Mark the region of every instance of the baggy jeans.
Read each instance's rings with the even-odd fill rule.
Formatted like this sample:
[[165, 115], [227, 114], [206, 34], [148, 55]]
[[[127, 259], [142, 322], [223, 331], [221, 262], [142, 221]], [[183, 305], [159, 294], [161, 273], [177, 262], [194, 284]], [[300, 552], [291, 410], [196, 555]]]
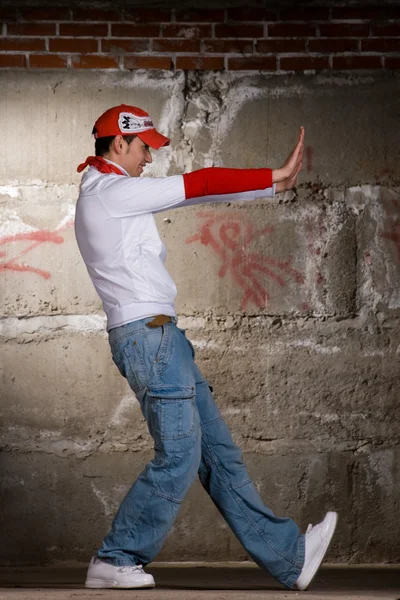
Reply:
[[101, 559], [118, 566], [151, 563], [159, 552], [173, 524], [185, 495], [198, 474], [203, 487], [252, 559], [286, 587], [291, 588], [297, 579], [304, 563], [304, 538], [293, 519], [276, 517], [263, 502], [243, 463], [241, 452], [232, 440], [230, 432], [219, 411], [207, 382], [195, 364], [193, 347], [181, 329], [173, 322], [154, 328], [147, 327], [152, 317], [121, 326], [110, 331], [109, 340], [114, 361], [136, 395], [154, 442], [155, 454], [126, 495], [97, 554]]

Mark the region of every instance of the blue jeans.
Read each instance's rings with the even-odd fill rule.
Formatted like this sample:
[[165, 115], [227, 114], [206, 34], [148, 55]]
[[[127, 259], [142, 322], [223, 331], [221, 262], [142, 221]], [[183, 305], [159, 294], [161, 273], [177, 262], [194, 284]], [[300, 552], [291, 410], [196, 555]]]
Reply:
[[298, 577], [304, 563], [304, 537], [293, 520], [277, 517], [264, 505], [243, 463], [240, 449], [233, 443], [230, 432], [217, 407], [208, 384], [194, 362], [194, 351], [184, 332], [171, 322], [154, 329], [145, 325], [153, 319], [147, 318], [110, 330], [109, 338], [113, 359], [121, 373], [126, 378], [137, 397], [154, 443], [155, 456], [140, 475], [125, 497], [113, 521], [111, 530], [105, 538], [97, 554], [102, 559], [116, 565], [148, 564], [157, 556], [173, 524], [185, 495], [198, 474], [203, 486], [252, 559], [286, 587], [291, 588]]

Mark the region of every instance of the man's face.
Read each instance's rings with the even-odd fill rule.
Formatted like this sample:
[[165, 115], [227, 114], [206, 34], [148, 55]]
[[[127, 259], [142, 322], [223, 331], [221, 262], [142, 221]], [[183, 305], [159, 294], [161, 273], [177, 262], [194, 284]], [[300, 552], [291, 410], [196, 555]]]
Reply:
[[129, 174], [131, 177], [140, 177], [145, 165], [152, 162], [152, 157], [148, 145], [143, 142], [139, 137], [136, 137], [129, 145], [124, 139], [122, 142], [124, 146], [124, 152], [121, 158], [121, 164]]

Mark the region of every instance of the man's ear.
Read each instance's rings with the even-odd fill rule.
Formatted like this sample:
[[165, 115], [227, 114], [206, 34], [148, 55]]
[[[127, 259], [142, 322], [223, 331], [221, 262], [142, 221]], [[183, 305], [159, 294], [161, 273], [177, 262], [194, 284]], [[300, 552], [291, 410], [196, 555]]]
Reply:
[[112, 145], [113, 149], [116, 154], [121, 155], [123, 151], [123, 136], [121, 135], [116, 135], [113, 141], [112, 140]]

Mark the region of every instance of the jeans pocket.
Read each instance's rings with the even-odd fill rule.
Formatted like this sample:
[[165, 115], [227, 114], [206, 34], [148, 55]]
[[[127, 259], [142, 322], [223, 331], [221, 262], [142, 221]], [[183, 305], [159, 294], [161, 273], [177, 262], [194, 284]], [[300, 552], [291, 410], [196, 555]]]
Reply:
[[183, 335], [191, 350], [191, 352], [193, 360], [195, 360], [195, 350], [193, 345], [191, 341], [187, 338], [186, 334], [186, 330], [178, 328], [179, 330]]
[[161, 357], [163, 353], [163, 349], [165, 345], [166, 341], [166, 335], [165, 326], [161, 326], [156, 328], [147, 328], [145, 337], [144, 341], [147, 359], [153, 364], [159, 362]]
[[195, 427], [196, 408], [194, 387], [162, 387], [152, 388], [147, 391], [147, 419], [150, 433], [155, 441], [159, 440], [164, 441], [188, 438], [192, 435]]
[[123, 376], [127, 379], [130, 386], [133, 390], [136, 393], [145, 387], [149, 378], [149, 370], [146, 366], [145, 353], [143, 346], [143, 336], [132, 336], [128, 338], [128, 342], [126, 345], [113, 355], [113, 359]]
[[187, 338], [186, 339], [190, 347], [192, 353], [192, 357], [194, 361], [195, 359], [195, 350], [193, 345], [191, 341]]
[[122, 353], [121, 351], [117, 351], [113, 353], [112, 354], [112, 359], [114, 363], [117, 367], [121, 375], [126, 378], [126, 373], [124, 361], [122, 357]]

